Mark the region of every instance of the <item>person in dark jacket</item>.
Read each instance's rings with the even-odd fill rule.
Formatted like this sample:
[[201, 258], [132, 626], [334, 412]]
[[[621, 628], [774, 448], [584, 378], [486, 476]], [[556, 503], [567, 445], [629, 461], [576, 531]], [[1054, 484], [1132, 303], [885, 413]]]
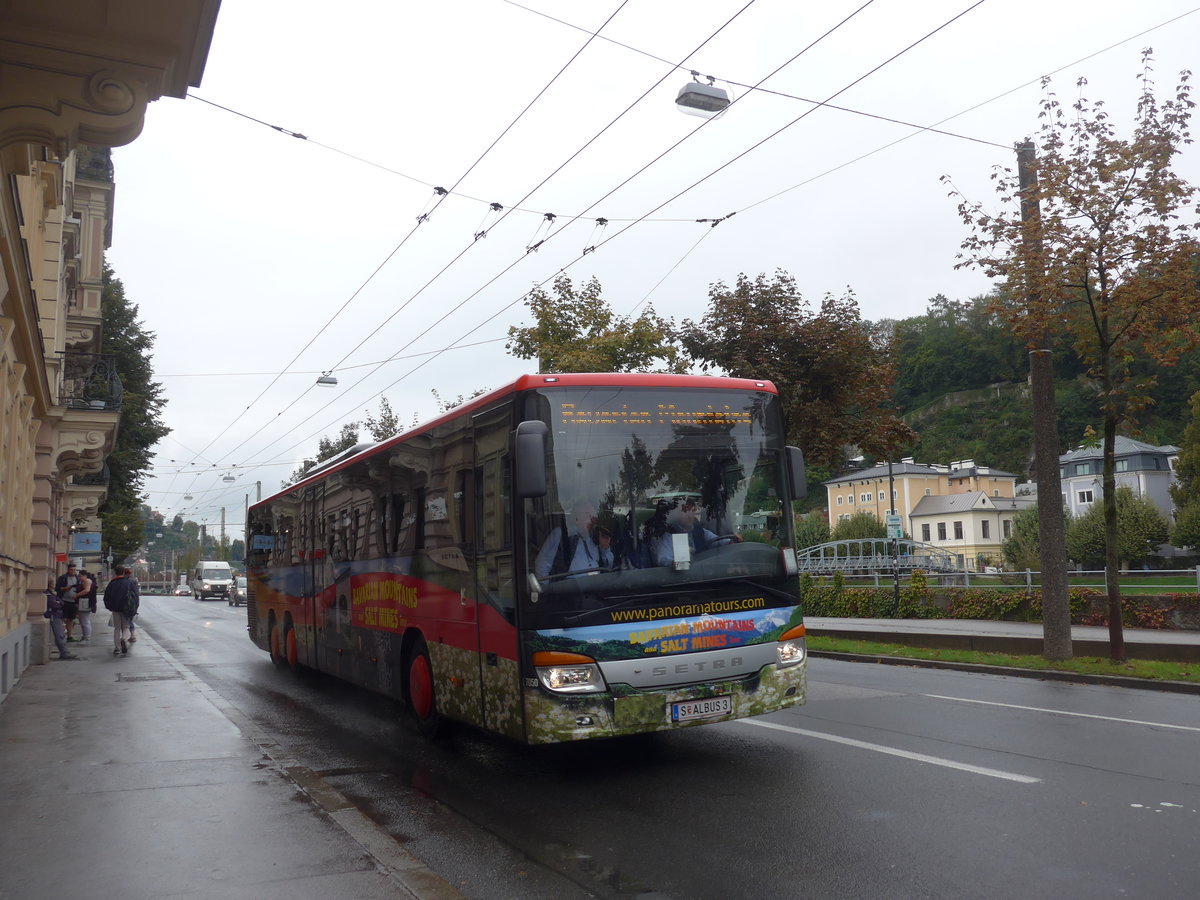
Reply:
[[113, 576], [104, 589], [103, 600], [105, 607], [112, 613], [114, 628], [114, 654], [128, 655], [128, 641], [130, 637], [129, 625], [138, 610], [139, 600], [136, 584], [130, 576], [131, 569], [122, 567], [115, 567]]
[[48, 616], [52, 633], [61, 660], [79, 659], [77, 655], [71, 653], [67, 645], [63, 617], [63, 602], [56, 590], [54, 581], [48, 578], [45, 592], [46, 602], [46, 611], [51, 614]]
[[73, 635], [74, 623], [77, 616], [77, 608], [76, 593], [80, 580], [75, 562], [69, 563], [65, 574], [58, 577], [54, 587], [59, 599], [63, 601], [62, 614], [66, 638], [69, 643], [76, 641]]

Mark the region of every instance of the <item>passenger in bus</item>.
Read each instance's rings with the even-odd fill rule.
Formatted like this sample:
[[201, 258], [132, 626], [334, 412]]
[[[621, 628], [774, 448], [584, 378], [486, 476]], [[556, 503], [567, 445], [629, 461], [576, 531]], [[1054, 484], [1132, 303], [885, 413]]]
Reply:
[[688, 541], [692, 556], [717, 546], [741, 541], [741, 537], [737, 535], [720, 536], [704, 527], [699, 521], [700, 512], [698, 505], [692, 500], [684, 500], [680, 505], [666, 512], [666, 530], [659, 535], [654, 543], [656, 564], [662, 566], [670, 566], [674, 561], [672, 534], [686, 534], [690, 537]]
[[585, 500], [580, 500], [572, 504], [569, 517], [548, 535], [535, 559], [534, 570], [539, 578], [612, 569], [614, 565], [611, 531], [598, 525], [595, 505]]

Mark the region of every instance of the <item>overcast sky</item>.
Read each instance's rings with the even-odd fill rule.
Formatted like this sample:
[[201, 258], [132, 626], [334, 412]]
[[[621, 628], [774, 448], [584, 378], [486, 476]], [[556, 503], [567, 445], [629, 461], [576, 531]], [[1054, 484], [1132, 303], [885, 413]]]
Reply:
[[[174, 433], [162, 441], [147, 487], [152, 508], [219, 527], [223, 507], [230, 537], [240, 537], [244, 498], [272, 494], [322, 437], [377, 410], [385, 395], [405, 424], [437, 413], [433, 389], [446, 399], [502, 384], [535, 367], [503, 350], [508, 326], [529, 324], [522, 296], [564, 269], [577, 283], [594, 275], [617, 314], [636, 313], [647, 303], [675, 321], [703, 316], [711, 284], [784, 269], [811, 303], [852, 289], [867, 320], [921, 315], [937, 293], [962, 301], [990, 290], [983, 274], [953, 269], [964, 231], [941, 175], [969, 197], [993, 204], [992, 167], [1013, 164], [1012, 144], [1037, 132], [1042, 74], [1067, 103], [1083, 89], [1123, 125], [1133, 118], [1142, 48], [1153, 47], [1159, 96], [1168, 96], [1200, 45], [1200, 14], [1194, 0], [982, 0], [823, 0], [627, 0], [529, 0], [521, 5], [500, 0], [340, 0], [224, 0], [197, 97], [152, 103], [140, 138], [114, 153], [117, 186], [111, 263], [156, 341], [154, 365], [169, 401], [164, 416]], [[711, 121], [679, 113], [672, 102], [695, 68], [737, 98], [725, 115]], [[1200, 184], [1200, 151], [1190, 146], [1176, 168]], [[314, 386], [322, 371], [333, 371], [337, 387]]]

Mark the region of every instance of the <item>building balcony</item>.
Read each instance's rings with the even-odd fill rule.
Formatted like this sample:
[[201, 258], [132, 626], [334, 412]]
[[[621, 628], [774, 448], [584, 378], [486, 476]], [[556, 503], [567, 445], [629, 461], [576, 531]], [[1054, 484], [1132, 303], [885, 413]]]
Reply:
[[63, 352], [62, 356], [63, 376], [59, 404], [69, 409], [87, 409], [120, 412], [123, 393], [123, 387], [116, 371], [115, 360], [112, 356], [84, 353]]

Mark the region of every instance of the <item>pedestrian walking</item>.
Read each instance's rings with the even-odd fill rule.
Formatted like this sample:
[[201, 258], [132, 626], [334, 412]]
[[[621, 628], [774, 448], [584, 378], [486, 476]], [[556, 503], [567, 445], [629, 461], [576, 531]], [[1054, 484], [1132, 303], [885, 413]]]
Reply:
[[[125, 570], [127, 576], [132, 583], [132, 590], [137, 597], [140, 606], [140, 585], [132, 569], [126, 567]], [[130, 632], [129, 643], [137, 642], [137, 634], [136, 615], [129, 618], [129, 628]]]
[[97, 610], [97, 586], [95, 578], [91, 573], [82, 569], [79, 574], [79, 584], [76, 589], [77, 618], [81, 629], [81, 643], [90, 645], [92, 634], [92, 614]]
[[112, 613], [114, 629], [114, 654], [128, 655], [128, 642], [130, 637], [129, 624], [137, 613], [139, 602], [136, 582], [130, 577], [131, 569], [124, 567], [115, 567], [113, 577], [106, 586], [103, 595], [104, 606]]
[[69, 563], [65, 574], [59, 576], [53, 587], [59, 598], [63, 603], [62, 614], [65, 630], [65, 639], [69, 642], [75, 642], [73, 634], [74, 623], [77, 616], [77, 606], [75, 594], [79, 581], [76, 563]]
[[52, 634], [58, 651], [60, 660], [67, 660], [80, 659], [77, 655], [71, 653], [67, 645], [63, 620], [63, 602], [56, 589], [56, 583], [48, 578], [45, 592], [46, 602], [46, 609], [43, 615], [49, 620]]

